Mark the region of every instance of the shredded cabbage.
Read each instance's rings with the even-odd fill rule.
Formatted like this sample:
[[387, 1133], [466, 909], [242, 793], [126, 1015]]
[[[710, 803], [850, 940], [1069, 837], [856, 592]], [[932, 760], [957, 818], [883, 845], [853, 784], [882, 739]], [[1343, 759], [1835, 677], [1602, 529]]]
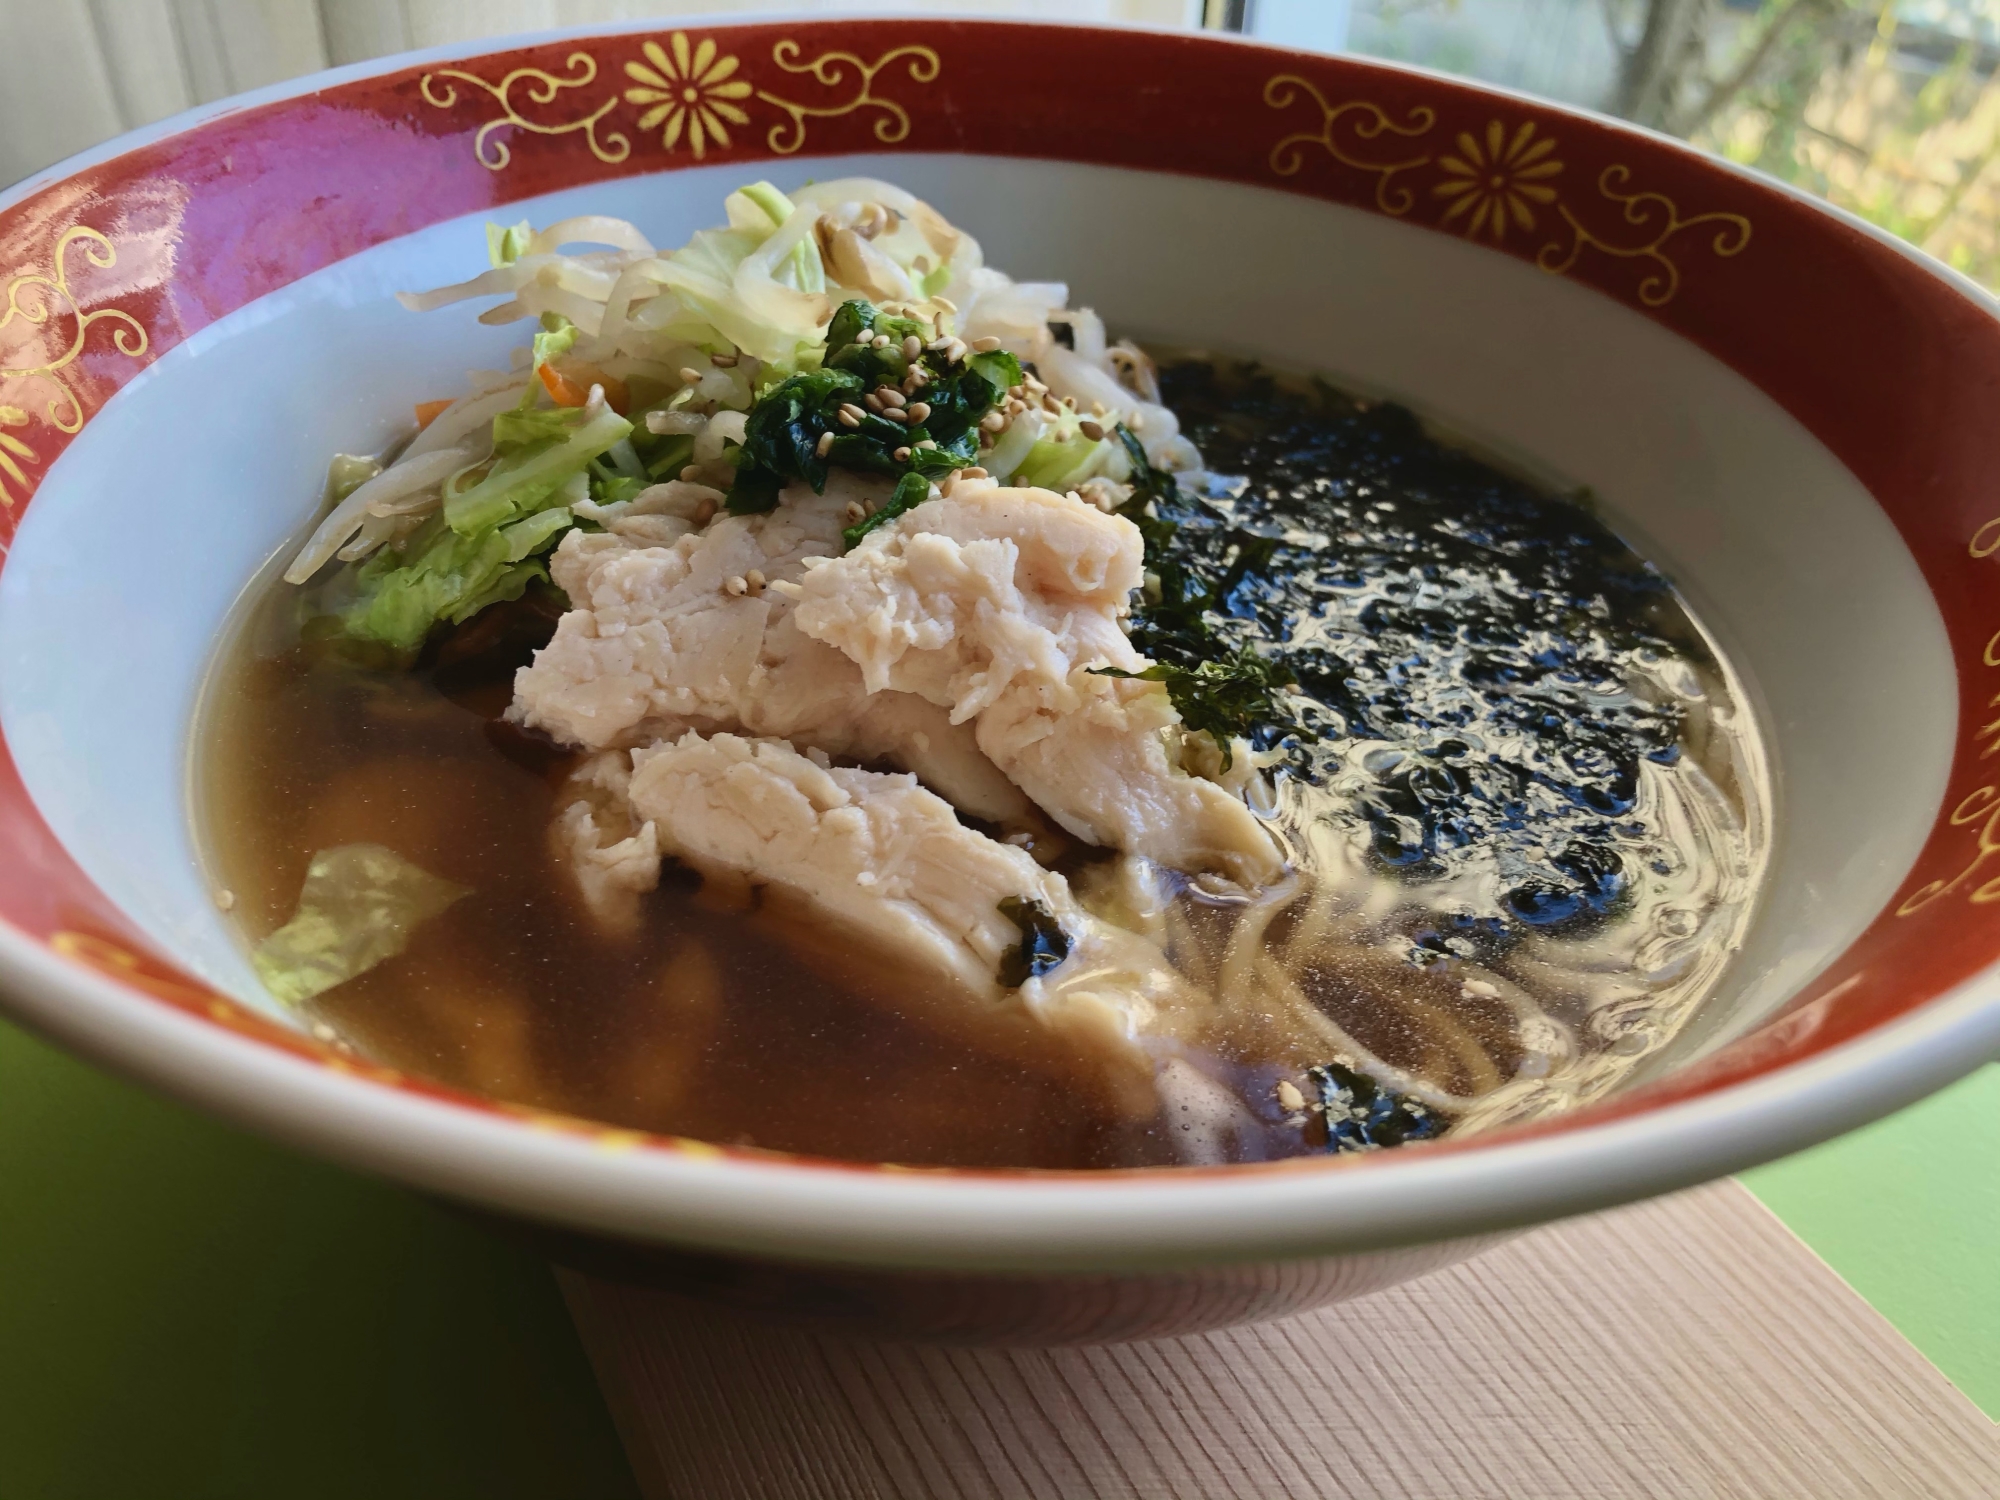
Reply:
[[[549, 502], [563, 482], [633, 431], [632, 424], [607, 407], [582, 423], [562, 426], [563, 437], [547, 445], [531, 444], [495, 461], [491, 471], [473, 487], [447, 498], [442, 511], [451, 530], [470, 537], [513, 518], [530, 513]], [[507, 418], [496, 418], [496, 426]]]

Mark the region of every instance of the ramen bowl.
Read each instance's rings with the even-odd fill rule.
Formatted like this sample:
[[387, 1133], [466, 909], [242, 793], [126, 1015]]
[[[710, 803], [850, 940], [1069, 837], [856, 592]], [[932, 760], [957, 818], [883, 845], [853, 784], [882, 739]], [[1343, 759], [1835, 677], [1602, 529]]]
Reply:
[[[700, 23], [580, 33], [372, 62], [229, 102], [124, 138], [0, 195], [0, 990], [10, 1014], [87, 1056], [258, 1131], [449, 1199], [536, 1236], [571, 1261], [784, 1313], [966, 1340], [1137, 1338], [1268, 1316], [1368, 1290], [1464, 1255], [1499, 1232], [1697, 1182], [1821, 1140], [1933, 1090], [2000, 1051], [2000, 777], [1989, 757], [2000, 744], [2000, 323], [1986, 294], [1891, 238], [1783, 188], [1623, 124], [1415, 71], [1204, 36], [1043, 25], [906, 19]], [[312, 509], [326, 453], [387, 441], [413, 402], [502, 355], [512, 331], [405, 314], [390, 293], [457, 279], [491, 219], [615, 213], [676, 244], [737, 184], [886, 176], [938, 205], [1017, 275], [1064, 279], [1118, 331], [1264, 358], [1404, 402], [1494, 454], [1596, 495], [1604, 517], [1681, 586], [1743, 678], [1770, 752], [1775, 831], [1767, 889], [1743, 945], [1696, 1021], [1613, 1097], [1540, 1123], [1405, 1150], [1244, 1166], [1065, 1173], [895, 1169], [655, 1137], [456, 1092], [325, 1041], [260, 989], [203, 873], [188, 795], [191, 714], [231, 606]], [[683, 129], [728, 80], [727, 129]]]

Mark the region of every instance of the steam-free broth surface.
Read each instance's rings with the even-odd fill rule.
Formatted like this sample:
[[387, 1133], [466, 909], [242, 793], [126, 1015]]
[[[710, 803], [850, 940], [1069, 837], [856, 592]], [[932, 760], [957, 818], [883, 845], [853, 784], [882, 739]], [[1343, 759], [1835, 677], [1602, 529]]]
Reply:
[[[1356, 1121], [1376, 1117], [1386, 1140], [1531, 1116], [1594, 1098], [1673, 1034], [1714, 983], [1754, 899], [1763, 817], [1753, 732], [1700, 632], [1662, 580], [1585, 511], [1438, 443], [1404, 413], [1226, 364], [1194, 360], [1165, 371], [1165, 394], [1208, 459], [1180, 515], [1194, 574], [1215, 573], [1228, 638], [1256, 642], [1297, 673], [1291, 720], [1262, 734], [1269, 816], [1306, 876], [1288, 893], [1244, 906], [1184, 882], [1168, 916], [1168, 958], [1194, 982], [1252, 998], [1190, 1043], [1187, 1056], [1242, 1104], [1223, 1159], [1252, 1160], [1329, 1149], [1330, 1115], [1302, 1120], [1285, 1091], [1315, 1064]], [[1158, 1118], [1136, 1122], [1079, 1088], [1059, 1055], [999, 1058], [929, 1026], [894, 955], [838, 952], [842, 937], [771, 889], [702, 881], [670, 864], [632, 936], [609, 938], [580, 909], [548, 835], [569, 753], [503, 721], [514, 672], [549, 635], [564, 601], [541, 589], [431, 640], [415, 671], [386, 671], [351, 652], [300, 642], [296, 598], [276, 589], [259, 603], [213, 688], [201, 752], [212, 858], [253, 941], [288, 920], [315, 850], [377, 843], [472, 892], [418, 930], [407, 951], [312, 1002], [314, 1021], [371, 1058], [505, 1100], [664, 1133], [865, 1161], [1060, 1168], [1174, 1164], [1190, 1103], [1169, 1092]], [[1254, 997], [1294, 985], [1327, 1024], [1317, 1032], [1279, 1025]], [[1071, 840], [1059, 865], [1084, 890], [1105, 865]]]

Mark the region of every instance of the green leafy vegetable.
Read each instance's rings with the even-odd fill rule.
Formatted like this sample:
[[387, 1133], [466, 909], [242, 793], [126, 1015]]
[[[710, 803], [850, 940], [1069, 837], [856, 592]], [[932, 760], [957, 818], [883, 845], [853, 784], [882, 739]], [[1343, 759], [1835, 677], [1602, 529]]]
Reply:
[[1095, 440], [1082, 433], [1083, 416], [1067, 406], [1049, 422], [1024, 456], [1017, 459], [1010, 476], [1013, 482], [1065, 493], [1087, 480], [1115, 470], [1119, 446], [1111, 434]]
[[585, 471], [589, 462], [632, 433], [632, 425], [607, 407], [572, 426], [563, 427], [560, 442], [527, 445], [499, 458], [476, 485], [447, 497], [443, 510], [448, 525], [462, 536], [473, 536], [547, 506], [569, 477]]
[[309, 638], [337, 635], [378, 643], [405, 657], [415, 654], [438, 622], [459, 623], [492, 603], [519, 598], [533, 580], [547, 577], [543, 563], [514, 555], [516, 541], [497, 525], [473, 537], [458, 535], [435, 516], [400, 546], [381, 550], [353, 571], [354, 599], [324, 622], [308, 622]]
[[1046, 905], [1038, 900], [1009, 896], [998, 903], [998, 909], [1022, 934], [1020, 942], [1003, 956], [997, 968], [999, 984], [1009, 989], [1017, 989], [1031, 979], [1052, 971], [1062, 963], [1071, 950], [1072, 940]]
[[501, 413], [494, 418], [492, 426], [495, 454], [504, 457], [520, 449], [563, 440], [582, 423], [582, 408], [547, 408], [519, 407]]
[[889, 501], [873, 514], [843, 531], [843, 542], [850, 549], [871, 531], [887, 523], [928, 499], [931, 488], [931, 481], [922, 473], [911, 473], [904, 476], [899, 482]]
[[654, 482], [648, 478], [636, 479], [621, 475], [606, 477], [593, 471], [589, 482], [590, 498], [600, 504], [615, 504], [630, 501]]
[[[553, 312], [542, 314], [540, 321], [541, 331], [534, 336], [532, 347], [532, 367], [537, 368], [570, 352], [578, 338], [579, 330], [568, 318]], [[533, 385], [529, 388], [532, 399]]]
[[809, 212], [802, 217], [790, 199], [768, 183], [758, 183], [730, 195], [726, 202], [731, 228], [696, 232], [685, 246], [659, 259], [659, 281], [673, 292], [695, 322], [684, 330], [662, 329], [663, 335], [684, 331], [690, 342], [706, 344], [717, 333], [733, 347], [784, 371], [799, 370], [819, 343], [819, 325], [826, 305], [824, 272], [813, 228], [817, 216]]
[[1279, 706], [1278, 695], [1297, 680], [1289, 668], [1260, 654], [1248, 643], [1231, 651], [1209, 617], [1247, 571], [1267, 561], [1275, 545], [1245, 547], [1213, 590], [1201, 586], [1191, 577], [1174, 548], [1180, 527], [1167, 514], [1179, 501], [1175, 480], [1152, 466], [1137, 438], [1121, 422], [1114, 431], [1130, 466], [1133, 494], [1117, 513], [1136, 524], [1143, 539], [1147, 585], [1132, 614], [1129, 634], [1134, 646], [1154, 661], [1154, 665], [1136, 674], [1113, 668], [1094, 669], [1100, 674], [1162, 683], [1186, 727], [1209, 734], [1217, 745], [1225, 771], [1233, 764], [1232, 737], [1247, 737], [1262, 725], [1285, 724], [1307, 740], [1315, 738]]
[[493, 267], [498, 268], [513, 264], [526, 253], [532, 241], [534, 232], [530, 222], [524, 220], [513, 226], [505, 227], [492, 223], [487, 223], [486, 230], [489, 259]]
[[657, 446], [651, 450], [646, 466], [649, 477], [657, 481], [672, 480], [692, 460], [694, 441], [693, 435], [673, 434], [658, 439]]
[[256, 972], [273, 996], [287, 1005], [298, 1005], [402, 952], [414, 930], [469, 893], [468, 888], [432, 875], [381, 844], [352, 844], [320, 851], [310, 862], [295, 916], [255, 947], [252, 957]]
[[[770, 510], [784, 481], [798, 479], [823, 493], [831, 466], [830, 455], [822, 455], [818, 447], [823, 434], [844, 431], [838, 417], [841, 405], [854, 403], [862, 393], [860, 378], [847, 371], [826, 368], [782, 380], [755, 403], [745, 420], [745, 437], [736, 481], [728, 499], [731, 513], [752, 513]], [[894, 428], [899, 441], [904, 429], [872, 414], [867, 419]]]
[[[1021, 367], [1012, 355], [998, 350], [969, 355], [952, 365], [941, 352], [923, 349], [913, 357], [905, 353], [907, 339], [927, 336], [929, 324], [884, 313], [865, 301], [851, 300], [837, 309], [828, 327], [820, 368], [782, 380], [759, 398], [746, 419], [746, 436], [727, 507], [737, 515], [770, 510], [785, 482], [802, 481], [822, 493], [833, 467], [897, 477], [905, 510], [919, 492], [908, 481], [920, 477], [928, 482], [977, 463], [979, 422], [1022, 380]], [[887, 389], [921, 415], [917, 421], [899, 421], [867, 406], [869, 394]], [[850, 532], [855, 539], [872, 525]]]
[[572, 512], [566, 507], [554, 507], [534, 514], [501, 529], [499, 534], [506, 544], [506, 560], [510, 563], [517, 563], [543, 548], [572, 523]]

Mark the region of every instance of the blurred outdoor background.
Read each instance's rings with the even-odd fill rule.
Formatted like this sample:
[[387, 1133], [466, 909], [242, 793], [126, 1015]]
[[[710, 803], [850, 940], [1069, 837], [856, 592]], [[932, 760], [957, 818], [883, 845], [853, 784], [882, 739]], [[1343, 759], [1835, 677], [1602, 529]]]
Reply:
[[[1986, 284], [2000, 286], [2000, 0], [929, 0], [928, 13], [1003, 14], [1237, 29], [1285, 43], [1405, 60], [1608, 111], [1678, 136], [1827, 198], [1919, 245]], [[736, 11], [893, 11], [910, 6], [847, 0], [257, 0], [0, 0], [0, 185], [120, 132], [213, 99], [324, 67], [415, 47], [597, 21]]]
[[1351, 50], [1461, 73], [1617, 114], [1682, 138], [1826, 198], [1922, 247], [1988, 286], [2000, 285], [2000, 85], [2000, 0], [1465, 0], [1353, 0], [1343, 45]]

